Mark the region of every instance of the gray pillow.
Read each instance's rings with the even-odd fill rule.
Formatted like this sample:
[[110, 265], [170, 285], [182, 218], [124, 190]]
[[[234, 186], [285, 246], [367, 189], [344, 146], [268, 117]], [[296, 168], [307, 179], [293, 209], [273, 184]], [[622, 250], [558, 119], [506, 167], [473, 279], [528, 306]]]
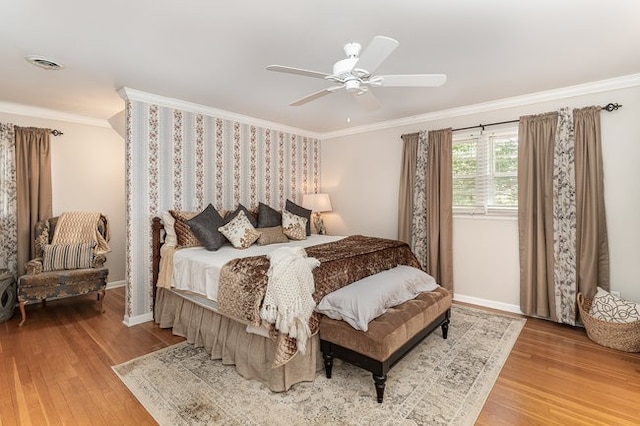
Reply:
[[226, 223], [215, 208], [210, 203], [202, 212], [185, 222], [189, 226], [191, 230], [205, 248], [210, 251], [215, 251], [228, 242], [227, 238], [217, 229]]
[[276, 210], [263, 203], [258, 203], [258, 228], [271, 228], [275, 226], [282, 226], [282, 213]]
[[285, 210], [286, 210], [298, 216], [303, 217], [307, 219], [306, 228], [306, 234], [307, 236], [311, 235], [311, 215], [312, 211], [304, 208], [298, 205], [287, 199], [285, 206]]
[[318, 312], [326, 315], [330, 318], [347, 322], [354, 328], [358, 330], [367, 331], [369, 322], [383, 314], [390, 308], [401, 304], [416, 297], [419, 293], [435, 290], [438, 286], [434, 278], [423, 271], [419, 269], [404, 265], [400, 265], [394, 268], [369, 276], [328, 294], [322, 299], [315, 309]]

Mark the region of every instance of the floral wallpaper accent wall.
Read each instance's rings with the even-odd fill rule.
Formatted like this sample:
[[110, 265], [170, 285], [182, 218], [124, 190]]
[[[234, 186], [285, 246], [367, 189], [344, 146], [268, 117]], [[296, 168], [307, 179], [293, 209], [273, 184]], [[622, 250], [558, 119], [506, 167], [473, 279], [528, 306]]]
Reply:
[[127, 240], [126, 255], [127, 273], [125, 278], [127, 289], [125, 320], [150, 314], [153, 306], [151, 219], [170, 209], [200, 211], [210, 202], [218, 209], [234, 209], [239, 202], [251, 209], [263, 202], [277, 209], [284, 207], [286, 199], [301, 203], [303, 193], [319, 191], [320, 173], [320, 141], [317, 139], [212, 116], [192, 110], [188, 111], [126, 97], [126, 176]]

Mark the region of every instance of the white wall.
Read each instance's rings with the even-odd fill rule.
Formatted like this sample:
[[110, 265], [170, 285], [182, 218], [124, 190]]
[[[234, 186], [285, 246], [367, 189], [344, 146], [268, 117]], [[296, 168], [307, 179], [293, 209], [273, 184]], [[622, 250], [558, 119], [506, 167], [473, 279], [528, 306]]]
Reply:
[[[615, 102], [623, 104], [622, 110], [601, 114], [607, 217], [611, 263], [611, 287], [627, 299], [640, 302], [640, 287], [638, 283], [638, 261], [640, 257], [640, 218], [637, 213], [640, 209], [640, 145], [640, 87], [621, 89], [453, 117], [323, 140], [322, 145], [322, 191], [330, 194], [334, 211], [323, 216], [330, 234], [364, 234], [395, 238], [397, 234], [397, 209], [402, 143], [401, 134], [451, 127], [455, 128], [516, 119], [521, 115], [548, 112], [563, 106], [578, 107]], [[517, 220], [456, 217], [454, 221], [454, 282], [456, 298], [510, 310], [519, 307], [519, 274]]]
[[111, 128], [41, 118], [37, 118], [0, 112], [0, 121], [26, 127], [38, 127], [62, 130], [63, 135], [51, 138], [53, 210], [54, 215], [73, 210], [99, 211], [106, 215], [109, 221], [111, 238], [109, 243], [112, 250], [107, 256], [106, 266], [109, 267], [109, 283], [121, 284], [125, 276], [125, 219], [124, 142], [121, 136]]

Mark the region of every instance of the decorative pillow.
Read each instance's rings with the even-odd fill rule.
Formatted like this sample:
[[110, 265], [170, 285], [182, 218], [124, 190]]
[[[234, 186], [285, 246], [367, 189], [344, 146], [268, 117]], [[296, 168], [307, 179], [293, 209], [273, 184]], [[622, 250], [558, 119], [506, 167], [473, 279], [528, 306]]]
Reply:
[[246, 217], [254, 228], [258, 226], [258, 221], [256, 215], [240, 203], [235, 210], [224, 217], [226, 222], [229, 222], [235, 218], [239, 213], [241, 211], [245, 213]]
[[93, 268], [93, 263], [95, 242], [87, 242], [76, 244], [58, 244], [54, 245], [46, 244], [43, 248], [43, 271], [68, 270], [76, 269]]
[[164, 245], [169, 246], [173, 246], [171, 247], [177, 246], [177, 236], [175, 230], [175, 219], [169, 211], [162, 212], [162, 220], [165, 232], [165, 236]]
[[175, 220], [174, 227], [177, 240], [177, 247], [194, 247], [201, 246], [201, 244], [186, 222], [190, 219], [196, 216], [199, 212], [192, 212], [172, 210], [169, 211]]
[[282, 210], [282, 225], [284, 234], [289, 238], [293, 240], [302, 240], [306, 239], [306, 226], [308, 222], [306, 218], [298, 216], [286, 210]]
[[231, 244], [236, 248], [247, 248], [253, 244], [260, 236], [260, 232], [255, 229], [243, 211], [240, 211], [232, 220], [225, 225], [217, 229], [231, 242]]
[[625, 323], [634, 322], [640, 320], [640, 305], [636, 303], [627, 301], [613, 295], [601, 288], [597, 286], [597, 292], [592, 301], [589, 314], [597, 319], [609, 322], [618, 323]]
[[304, 207], [298, 205], [287, 199], [285, 206], [285, 210], [286, 210], [296, 215], [307, 219], [306, 229], [305, 230], [307, 236], [311, 235], [311, 218], [312, 210], [305, 209]]
[[218, 228], [225, 225], [225, 221], [214, 207], [210, 203], [201, 213], [190, 219], [185, 222], [190, 228], [193, 233], [197, 238], [202, 246], [204, 246], [206, 250], [213, 251], [217, 250], [228, 241], [225, 236], [221, 234]]
[[258, 228], [258, 230], [261, 234], [257, 241], [257, 245], [266, 245], [278, 243], [284, 243], [289, 241], [288, 237], [284, 234], [282, 226], [277, 226], [273, 227], [263, 228]]
[[36, 232], [36, 237], [34, 242], [35, 248], [35, 253], [36, 257], [42, 257], [43, 255], [44, 246], [50, 243], [49, 234], [50, 236], [49, 227], [49, 220], [44, 220], [37, 225]]
[[268, 228], [277, 226], [281, 226], [282, 222], [282, 217], [281, 213], [267, 205], [261, 202], [260, 202], [258, 206], [258, 215], [257, 228]]
[[438, 287], [434, 278], [419, 269], [405, 265], [401, 265], [394, 268], [372, 275], [348, 285], [326, 295], [316, 307], [316, 311], [336, 320], [344, 320], [354, 328], [366, 332], [368, 328], [368, 323], [386, 312], [389, 308], [396, 306], [414, 298], [421, 292], [432, 291]]

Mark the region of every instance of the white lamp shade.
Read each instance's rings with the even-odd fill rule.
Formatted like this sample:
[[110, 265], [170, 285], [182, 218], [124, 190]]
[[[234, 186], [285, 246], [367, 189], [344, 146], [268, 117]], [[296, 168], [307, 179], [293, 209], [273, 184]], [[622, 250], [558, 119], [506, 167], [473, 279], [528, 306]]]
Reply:
[[312, 212], [328, 212], [332, 211], [332, 208], [330, 200], [329, 195], [325, 193], [315, 193], [311, 194], [303, 194], [302, 205], [304, 208], [312, 210]]

